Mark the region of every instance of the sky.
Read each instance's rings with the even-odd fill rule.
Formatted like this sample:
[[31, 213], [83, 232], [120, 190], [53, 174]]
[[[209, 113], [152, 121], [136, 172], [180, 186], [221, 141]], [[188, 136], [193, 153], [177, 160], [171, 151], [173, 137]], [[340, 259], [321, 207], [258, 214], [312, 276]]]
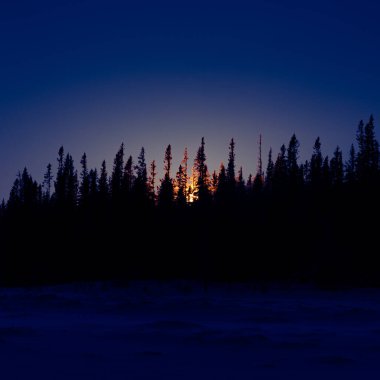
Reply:
[[82, 0], [30, 1], [2, 0], [0, 4], [0, 198], [7, 197], [17, 172], [26, 166], [34, 178], [41, 182], [47, 164], [51, 162], [55, 169], [58, 149], [61, 145], [72, 154], [78, 168], [81, 155], [86, 151], [90, 167], [100, 167], [101, 161], [106, 158], [109, 173], [116, 152], [122, 142], [135, 160], [143, 145], [148, 163], [154, 158], [161, 172], [166, 145], [172, 144], [174, 166], [179, 166], [186, 145], [192, 161], [203, 136], [205, 136], [207, 161], [210, 170], [218, 169], [221, 161], [227, 163], [229, 139], [235, 138], [237, 166], [242, 165], [245, 177], [257, 169], [258, 137], [262, 134], [264, 163], [271, 146], [275, 156], [283, 143], [287, 144], [294, 132], [299, 139], [301, 161], [310, 157], [316, 136], [321, 136], [323, 154], [330, 156], [338, 144], [346, 157], [360, 119], [368, 120], [370, 114], [374, 114], [376, 126], [380, 115], [380, 29], [378, 23], [380, 4], [376, 1], [286, 1], [282, 0], [252, 1], [114, 1]]

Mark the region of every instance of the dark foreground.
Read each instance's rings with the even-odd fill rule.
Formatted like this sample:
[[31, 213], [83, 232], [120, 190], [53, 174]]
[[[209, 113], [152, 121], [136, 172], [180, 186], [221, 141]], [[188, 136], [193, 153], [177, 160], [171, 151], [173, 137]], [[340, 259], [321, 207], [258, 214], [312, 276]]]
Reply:
[[332, 292], [295, 288], [284, 289], [251, 287], [236, 285], [212, 285], [206, 289], [198, 283], [182, 283], [136, 282], [125, 286], [116, 286], [109, 283], [97, 283], [23, 289], [0, 289], [0, 371], [2, 379], [231, 379], [359, 379], [378, 379], [380, 375], [380, 291], [367, 289]]

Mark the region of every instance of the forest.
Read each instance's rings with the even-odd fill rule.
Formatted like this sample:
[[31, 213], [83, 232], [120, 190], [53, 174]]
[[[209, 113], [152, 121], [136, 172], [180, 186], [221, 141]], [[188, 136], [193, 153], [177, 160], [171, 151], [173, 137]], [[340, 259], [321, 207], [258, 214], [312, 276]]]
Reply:
[[10, 191], [8, 200], [1, 203], [0, 211], [0, 284], [9, 286], [109, 279], [124, 281], [135, 279], [194, 279], [204, 281], [239, 281], [293, 283], [312, 283], [323, 287], [358, 286], [380, 286], [378, 252], [380, 168], [379, 144], [375, 135], [374, 119], [371, 115], [367, 123], [360, 121], [348, 158], [344, 160], [341, 148], [337, 146], [331, 157], [323, 155], [319, 136], [315, 141], [311, 158], [301, 163], [299, 157], [300, 143], [294, 133], [287, 145], [283, 144], [277, 154], [269, 150], [266, 168], [263, 169], [260, 137], [257, 172], [244, 179], [242, 167], [236, 168], [234, 138], [229, 144], [227, 165], [212, 173], [208, 171], [205, 142], [203, 137], [194, 160], [190, 161], [186, 148], [180, 167], [172, 168], [171, 144], [164, 151], [164, 177], [157, 179], [157, 162], [146, 163], [144, 147], [136, 160], [126, 154], [123, 143], [117, 152], [111, 169], [103, 161], [99, 169], [88, 167], [86, 153], [81, 158], [79, 171], [74, 165], [73, 157], [61, 147], [58, 152], [56, 173], [48, 163], [42, 184], [35, 181], [25, 167], [18, 175]]

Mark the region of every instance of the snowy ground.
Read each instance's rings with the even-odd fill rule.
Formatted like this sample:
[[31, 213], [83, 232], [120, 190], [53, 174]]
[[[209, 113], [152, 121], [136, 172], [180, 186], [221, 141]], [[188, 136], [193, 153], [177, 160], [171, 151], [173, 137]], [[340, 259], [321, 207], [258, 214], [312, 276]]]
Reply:
[[380, 379], [380, 290], [355, 290], [335, 292], [326, 292], [309, 289], [270, 289], [265, 291], [241, 286], [210, 286], [206, 292], [200, 284], [190, 283], [134, 283], [127, 287], [117, 287], [107, 283], [69, 285], [28, 289], [0, 289], [0, 379], [219, 379]]

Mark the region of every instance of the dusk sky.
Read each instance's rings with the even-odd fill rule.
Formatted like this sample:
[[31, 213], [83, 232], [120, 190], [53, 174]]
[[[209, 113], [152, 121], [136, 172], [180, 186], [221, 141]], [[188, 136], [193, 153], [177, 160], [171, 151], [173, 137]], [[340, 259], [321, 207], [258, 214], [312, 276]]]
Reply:
[[243, 165], [244, 176], [256, 172], [258, 135], [262, 133], [264, 163], [271, 145], [276, 156], [282, 142], [287, 144], [292, 134], [296, 134], [301, 144], [301, 160], [309, 158], [315, 138], [320, 135], [323, 154], [331, 155], [336, 145], [340, 145], [346, 157], [360, 119], [368, 120], [370, 114], [374, 114], [376, 126], [380, 126], [380, 3], [376, 1], [337, 1], [329, 0], [307, 1], [115, 1], [77, 0], [33, 1], [1, 0], [0, 9], [0, 198], [8, 198], [9, 191], [18, 171], [26, 166], [34, 178], [41, 182], [47, 163], [52, 162], [55, 172], [57, 152], [61, 145], [72, 154], [78, 169], [81, 155], [86, 151], [91, 167], [98, 167], [105, 158], [110, 174], [114, 156], [121, 143], [125, 143], [127, 155], [131, 154], [136, 159], [141, 147], [145, 146], [147, 162], [155, 159], [161, 172], [165, 147], [170, 143], [173, 147], [174, 167], [178, 167], [185, 145], [192, 161], [203, 135], [206, 143], [207, 162], [210, 170], [218, 169], [221, 161], [227, 162], [229, 140], [234, 136], [238, 166]]

